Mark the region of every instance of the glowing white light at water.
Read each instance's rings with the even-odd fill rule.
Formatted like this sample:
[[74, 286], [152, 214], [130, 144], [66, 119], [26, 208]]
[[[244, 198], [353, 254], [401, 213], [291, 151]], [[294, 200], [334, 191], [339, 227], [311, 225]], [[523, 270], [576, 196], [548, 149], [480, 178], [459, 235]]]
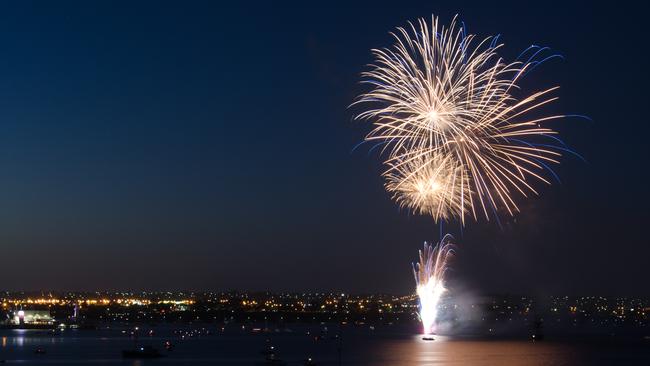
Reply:
[[434, 334], [438, 311], [438, 305], [440, 300], [446, 289], [444, 285], [444, 278], [448, 261], [453, 254], [453, 246], [450, 241], [454, 238], [450, 235], [445, 235], [442, 240], [438, 244], [434, 246], [425, 242], [423, 250], [419, 251], [419, 262], [413, 266], [414, 275], [416, 283], [416, 289], [420, 304], [420, 309], [419, 316], [423, 326], [423, 330], [424, 334]]

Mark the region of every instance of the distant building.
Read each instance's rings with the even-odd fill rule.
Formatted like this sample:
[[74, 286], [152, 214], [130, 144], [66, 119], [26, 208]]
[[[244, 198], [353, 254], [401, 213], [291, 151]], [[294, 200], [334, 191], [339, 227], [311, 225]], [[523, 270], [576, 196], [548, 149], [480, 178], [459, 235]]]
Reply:
[[13, 312], [13, 319], [10, 320], [13, 325], [50, 325], [54, 324], [54, 319], [51, 315], [49, 310], [18, 310]]

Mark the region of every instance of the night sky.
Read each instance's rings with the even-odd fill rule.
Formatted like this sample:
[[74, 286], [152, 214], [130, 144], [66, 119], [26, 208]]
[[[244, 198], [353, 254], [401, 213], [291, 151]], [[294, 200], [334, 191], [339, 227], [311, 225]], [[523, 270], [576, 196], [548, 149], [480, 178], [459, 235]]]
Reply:
[[285, 3], [267, 2], [224, 5], [218, 2], [21, 2], [0, 4], [0, 288], [32, 290], [186, 289], [317, 290], [406, 293], [414, 288], [410, 265], [424, 240], [439, 240], [441, 228], [430, 219], [399, 210], [383, 190], [378, 157], [364, 148], [351, 152], [370, 126], [351, 119], [360, 110], [348, 107], [362, 90], [358, 76], [372, 59], [369, 49], [391, 45], [389, 31], [419, 17], [437, 14], [445, 25], [458, 12], [470, 32], [485, 36], [502, 33], [504, 58], [513, 58], [532, 43], [550, 46], [565, 57], [542, 65], [528, 80], [526, 86], [539, 89], [561, 84], [560, 100], [546, 112], [587, 114], [592, 120], [568, 119], [550, 124], [586, 161], [567, 155], [557, 170], [562, 184], [540, 187], [541, 196], [520, 200], [523, 213], [502, 222], [469, 222], [461, 234], [457, 223], [443, 229], [456, 235], [458, 251], [449, 274], [454, 287], [479, 293], [650, 295], [647, 279], [650, 250], [648, 243], [648, 118], [647, 21], [642, 10], [617, 2], [609, 6], [540, 2], [456, 2], [429, 1]]

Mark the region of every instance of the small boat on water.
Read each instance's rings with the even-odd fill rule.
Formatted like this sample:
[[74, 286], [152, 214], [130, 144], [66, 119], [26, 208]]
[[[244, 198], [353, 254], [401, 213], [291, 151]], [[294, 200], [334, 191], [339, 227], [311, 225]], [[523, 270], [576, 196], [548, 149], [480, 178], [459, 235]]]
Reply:
[[260, 354], [267, 356], [274, 355], [276, 351], [274, 346], [270, 345], [269, 344], [266, 348], [260, 351]]
[[34, 351], [35, 354], [45, 354], [46, 352], [46, 351], [42, 346], [38, 346]]
[[148, 358], [159, 358], [163, 356], [158, 350], [150, 346], [141, 346], [133, 349], [123, 350], [122, 353], [123, 358], [141, 359]]
[[174, 347], [173, 343], [170, 341], [165, 341], [164, 346], [167, 351], [172, 351]]
[[422, 339], [422, 340], [427, 341], [433, 341], [436, 339], [432, 336], [424, 336]]
[[306, 358], [308, 359], [303, 360], [303, 363], [301, 363], [305, 366], [315, 366], [318, 364], [310, 357]]
[[267, 345], [267, 347], [261, 351], [259, 352], [266, 357], [263, 359], [265, 360], [265, 364], [270, 365], [286, 365], [286, 362], [280, 359], [274, 346], [270, 345]]
[[544, 339], [543, 328], [543, 323], [541, 319], [538, 319], [534, 321], [533, 326], [533, 330], [531, 336], [532, 342], [541, 341]]

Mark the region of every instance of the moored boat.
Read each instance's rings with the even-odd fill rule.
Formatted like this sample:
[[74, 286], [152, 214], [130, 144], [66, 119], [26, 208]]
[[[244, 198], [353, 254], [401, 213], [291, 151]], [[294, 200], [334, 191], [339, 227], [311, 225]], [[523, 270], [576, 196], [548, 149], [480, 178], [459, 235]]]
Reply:
[[150, 346], [141, 346], [133, 349], [123, 350], [122, 353], [123, 358], [159, 358], [163, 356], [158, 350]]

